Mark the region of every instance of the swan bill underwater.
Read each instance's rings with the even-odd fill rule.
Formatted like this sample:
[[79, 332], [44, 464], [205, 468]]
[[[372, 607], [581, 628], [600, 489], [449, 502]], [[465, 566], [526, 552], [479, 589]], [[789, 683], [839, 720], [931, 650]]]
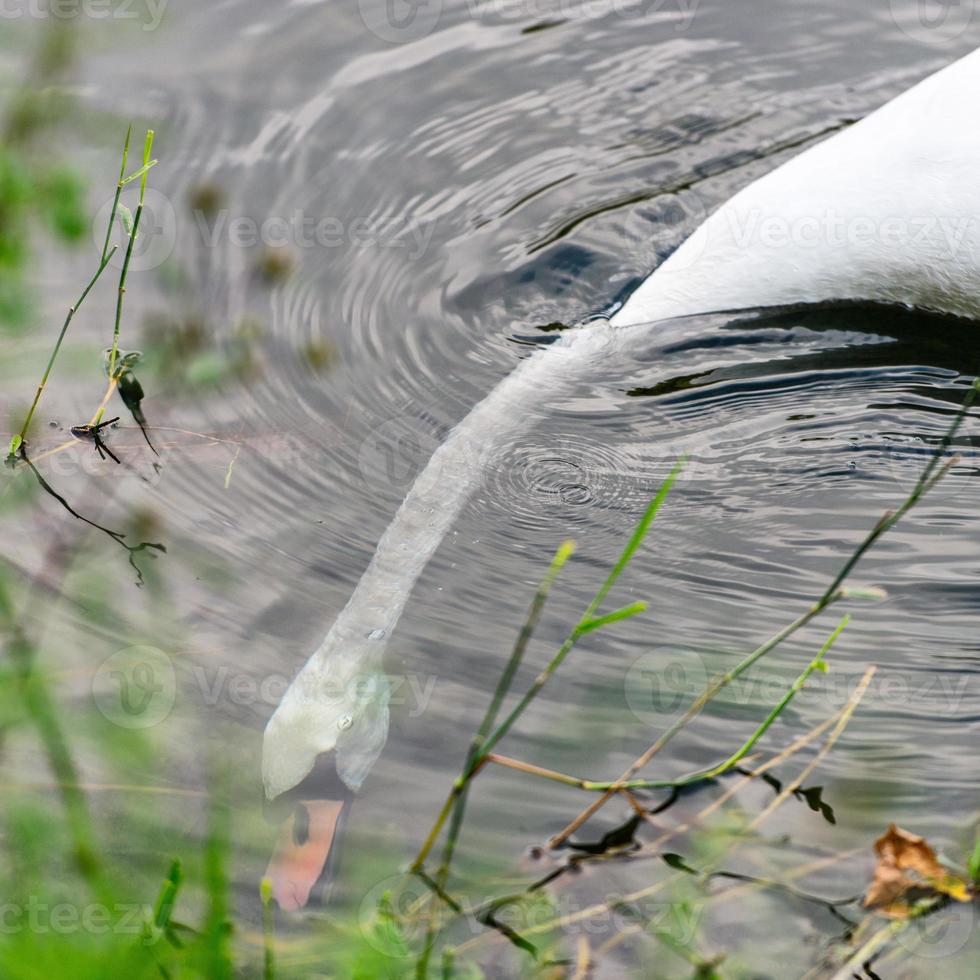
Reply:
[[602, 358], [619, 329], [691, 315], [841, 301], [889, 304], [980, 320], [980, 131], [975, 118], [975, 99], [980, 93], [979, 50], [924, 80], [869, 116], [792, 159], [743, 189], [717, 210], [643, 282], [614, 316], [565, 332], [557, 343], [531, 354], [458, 424], [421, 472], [380, 541], [369, 566], [323, 642], [299, 672], [268, 723], [263, 740], [262, 772], [266, 797], [299, 800], [282, 832], [269, 869], [274, 897], [285, 910], [304, 906], [315, 883], [329, 871], [343, 817], [387, 740], [390, 692], [383, 666], [384, 648], [424, 567], [479, 484], [490, 450], [526, 430], [527, 409], [569, 388]]
[[329, 893], [329, 886], [338, 866], [339, 846], [335, 846], [342, 836], [350, 808], [352, 792], [338, 777], [331, 755], [320, 755], [312, 771], [295, 787], [277, 799], [272, 805], [279, 816], [280, 829], [278, 839], [266, 872], [276, 902], [284, 911], [293, 911], [306, 906], [318, 884], [323, 885], [318, 896], [322, 904]]

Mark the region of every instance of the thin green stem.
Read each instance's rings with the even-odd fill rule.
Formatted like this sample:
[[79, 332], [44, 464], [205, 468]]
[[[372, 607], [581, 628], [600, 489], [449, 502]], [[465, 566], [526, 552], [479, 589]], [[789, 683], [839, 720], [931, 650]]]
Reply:
[[[445, 803], [411, 867], [415, 873], [422, 868], [431, 850], [469, 782], [485, 764], [492, 749], [507, 733], [527, 708], [584, 634], [596, 629], [596, 612], [645, 538], [651, 525], [683, 467], [683, 460], [677, 463], [649, 505], [614, 567], [586, 610], [578, 624], [543, 671], [503, 722], [489, 734], [491, 728], [525, 648], [551, 585], [547, 576], [542, 586], [545, 595], [536, 597], [520, 637], [493, 699], [468, 753], [463, 772], [457, 779]], [[558, 553], [548, 574], [556, 574], [571, 553], [566, 544]], [[641, 611], [638, 604], [608, 617], [609, 621], [617, 621]]]
[[825, 642], [816, 656], [794, 682], [778, 704], [772, 709], [763, 722], [739, 750], [722, 763], [699, 776], [692, 777], [690, 781], [716, 778], [732, 768], [745, 757], [801, 690], [815, 671], [826, 671], [825, 658], [850, 621], [850, 616], [845, 616]]
[[824, 658], [850, 621], [850, 617], [846, 615], [824, 644], [820, 651], [789, 688], [787, 692], [743, 745], [724, 761], [711, 768], [674, 780], [637, 780], [610, 782], [597, 782], [538, 767], [497, 755], [490, 755], [487, 761], [591, 792], [603, 792], [625, 790], [678, 788], [717, 778], [733, 768], [750, 753], [752, 749], [804, 686], [815, 671], [825, 669]]
[[427, 859], [440, 834], [445, 823], [453, 809], [456, 801], [464, 786], [462, 777], [458, 777], [449, 794], [432, 827], [409, 870], [413, 872], [419, 872]]
[[[420, 873], [447, 820], [450, 824], [439, 868], [434, 879], [436, 894], [444, 891], [464, 818], [468, 785], [488, 760], [490, 751], [506, 734], [527, 708], [583, 635], [638, 614], [646, 609], [646, 603], [638, 603], [597, 618], [597, 611], [647, 535], [650, 525], [665, 500], [683, 465], [679, 461], [648, 507], [617, 562], [572, 632], [546, 667], [502, 723], [493, 727], [516, 674], [553, 583], [575, 548], [571, 542], [567, 542], [559, 549], [533, 601], [510, 658], [498, 683], [489, 706], [469, 748], [464, 766], [411, 868], [413, 872]], [[422, 949], [416, 964], [416, 980], [426, 980], [438, 929], [431, 914]]]
[[559, 846], [620, 789], [637, 788], [632, 782], [634, 774], [646, 766], [687, 724], [691, 722], [714, 697], [766, 655], [817, 617], [821, 612], [844, 596], [842, 589], [832, 595], [824, 597], [809, 610], [757, 648], [734, 667], [715, 678], [678, 719], [671, 724], [662, 734], [628, 769], [616, 782], [609, 784], [599, 799], [595, 801], [549, 842], [551, 848]]
[[573, 541], [565, 541], [559, 548], [544, 578], [538, 588], [521, 629], [510, 657], [497, 686], [490, 704], [472, 742], [471, 749], [478, 753], [496, 721], [503, 702], [509, 692], [516, 672], [524, 658], [528, 644], [539, 621], [543, 609], [554, 583], [564, 566], [574, 553], [575, 545]]
[[[452, 861], [464, 818], [469, 787], [469, 782], [465, 782], [452, 799], [450, 823], [443, 849], [441, 861], [433, 882], [436, 893], [443, 901]], [[426, 937], [421, 954], [416, 965], [416, 980], [427, 980], [428, 968], [438, 931], [435, 913], [430, 909], [426, 931]]]
[[260, 884], [260, 896], [262, 905], [263, 945], [264, 952], [263, 961], [263, 980], [274, 980], [275, 973], [274, 956], [274, 913], [272, 905], [272, 884], [270, 878], [264, 877]]
[[474, 760], [479, 756], [484, 742], [498, 716], [501, 706], [509, 691], [553, 585], [562, 569], [574, 552], [575, 544], [566, 540], [558, 550], [534, 597], [507, 664], [500, 678], [490, 703], [469, 747], [461, 775], [455, 784], [429, 835], [412, 865], [411, 870], [416, 873], [421, 869], [463, 789], [466, 777], [472, 770]]
[[125, 177], [132, 131], [132, 124], [129, 125], [125, 139], [119, 177], [116, 188], [102, 252], [102, 259], [105, 260], [109, 254], [111, 236], [115, 218], [118, 208]]
[[[561, 646], [556, 654], [507, 717], [487, 738], [484, 746], [483, 755], [490, 752], [510, 730], [563, 662], [582, 636], [596, 628], [596, 612], [627, 566], [647, 534], [651, 524], [667, 497], [682, 469], [683, 461], [676, 464], [657, 494], [651, 502], [613, 569], [598, 591], [579, 622]], [[641, 611], [640, 606], [633, 606], [609, 617], [609, 621], [617, 621]]]
[[474, 770], [474, 764], [481, 758], [483, 746], [498, 716], [504, 700], [509, 692], [518, 669], [523, 660], [529, 642], [539, 621], [545, 604], [556, 579], [575, 550], [574, 542], [566, 541], [560, 546], [544, 578], [538, 588], [505, 669], [500, 678], [491, 701], [471, 743], [464, 768], [462, 785], [455, 795], [451, 809], [452, 816], [441, 863], [435, 879], [440, 888], [445, 887], [465, 811], [468, 779]]
[[8, 453], [8, 462], [15, 460], [19, 448], [25, 439], [70, 325], [75, 315], [104, 272], [116, 250], [115, 246], [102, 257], [97, 270], [74, 304], [70, 307], [30, 407], [20, 431], [11, 441]]
[[549, 841], [550, 848], [558, 847], [593, 815], [641, 769], [730, 682], [838, 600], [846, 596], [843, 584], [863, 557], [874, 544], [903, 517], [949, 472], [954, 460], [943, 463], [943, 456], [951, 445], [980, 392], [980, 379], [973, 382], [953, 422], [947, 430], [912, 491], [896, 511], [886, 513], [847, 560], [825, 591], [808, 612], [751, 654], [735, 668], [711, 683], [679, 720], [672, 724], [655, 743], [629, 767], [622, 777]]
[[143, 211], [148, 173], [151, 166], [151, 156], [154, 134], [154, 130], [148, 130], [144, 145], [143, 166], [140, 172], [140, 190], [138, 203], [130, 233], [119, 283], [113, 335], [113, 341], [109, 364], [109, 375], [110, 381], [114, 378], [119, 346], [123, 305], [126, 289], [126, 281]]
[[229, 789], [228, 774], [224, 768], [218, 768], [212, 777], [207, 836], [204, 845], [203, 866], [204, 882], [208, 897], [208, 903], [205, 923], [207, 974], [213, 980], [228, 980], [233, 974], [230, 949], [230, 932], [228, 918], [228, 863], [230, 848], [230, 809], [228, 801]]
[[[149, 149], [152, 145], [152, 133], [148, 133], [148, 141], [141, 170], [127, 178], [125, 174], [128, 158], [132, 129], [131, 125], [127, 130], [121, 160], [120, 173], [107, 225], [106, 234], [98, 268], [78, 299], [68, 312], [20, 432], [12, 438], [8, 449], [7, 462], [10, 466], [16, 462], [17, 452], [25, 439], [73, 318], [108, 266], [118, 247], [110, 245], [111, 234], [118, 212], [121, 192], [126, 183], [133, 179], [141, 177], [141, 206], [145, 190], [147, 171], [157, 162], [149, 160]], [[135, 235], [135, 227], [127, 254], [127, 266]], [[116, 329], [118, 333], [118, 318], [121, 314], [121, 304], [117, 309], [117, 322]]]
[[943, 457], [950, 447], [980, 392], [980, 379], [973, 382], [953, 422], [947, 430], [913, 489], [898, 509], [893, 512], [886, 513], [842, 568], [824, 594], [824, 599], [837, 590], [847, 578], [864, 555], [879, 539], [899, 522], [947, 473], [952, 461], [943, 462]]

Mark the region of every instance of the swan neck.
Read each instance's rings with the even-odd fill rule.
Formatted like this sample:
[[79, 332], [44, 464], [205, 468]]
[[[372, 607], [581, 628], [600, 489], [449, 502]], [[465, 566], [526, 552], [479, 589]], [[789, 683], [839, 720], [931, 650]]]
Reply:
[[331, 633], [356, 633], [377, 639], [379, 649], [395, 627], [420, 575], [480, 483], [497, 450], [532, 425], [536, 410], [551, 403], [579, 379], [608, 343], [612, 332], [604, 321], [571, 331], [552, 346], [532, 353], [457, 425], [420, 473], [380, 541], [372, 559]]

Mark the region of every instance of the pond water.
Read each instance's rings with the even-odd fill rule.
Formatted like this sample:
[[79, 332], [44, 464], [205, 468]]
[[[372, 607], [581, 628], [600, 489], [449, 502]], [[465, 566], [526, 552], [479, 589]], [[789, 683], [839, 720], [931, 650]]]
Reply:
[[[234, 880], [247, 907], [276, 830], [259, 819], [261, 728], [282, 691], [341, 610], [414, 476], [456, 422], [558, 326], [610, 311], [710, 210], [752, 179], [972, 48], [978, 33], [961, 24], [920, 21], [914, 3], [759, 0], [619, 4], [434, 2], [393, 23], [382, 0], [173, 2], [156, 31], [120, 21], [103, 44], [89, 38], [76, 96], [93, 119], [85, 165], [99, 204], [113, 184], [115, 134], [130, 117], [157, 130], [151, 239], [126, 301], [133, 332], [162, 310], [200, 317], [225, 355], [242, 342], [242, 317], [255, 321], [254, 371], [178, 399], [148, 384], [145, 407], [163, 458], [157, 474], [134, 429], [115, 438], [142, 461], [104, 512], [105, 468], [63, 469], [59, 488], [108, 515], [152, 514], [154, 539], [168, 546], [140, 591], [119, 549], [99, 544], [99, 564], [114, 576], [113, 625], [94, 631], [77, 603], [61, 604], [56, 620], [84, 674], [116, 650], [150, 644], [176, 666], [176, 709], [149, 733], [163, 756], [140, 777], [159, 786], [202, 790], [211, 755], [232, 758], [243, 817]], [[538, 400], [518, 440], [498, 448], [484, 482], [424, 573], [388, 646], [388, 672], [397, 679], [390, 742], [356, 802], [334, 900], [354, 907], [414, 853], [444, 796], [550, 557], [565, 537], [579, 544], [529, 650], [528, 683], [582, 611], [672, 464], [685, 452], [689, 463], [611, 603], [649, 600], [649, 613], [586, 639], [505, 744], [509, 756], [594, 779], [616, 777], [681, 710], [676, 690], [690, 693], [808, 608], [870, 527], [910, 490], [980, 367], [973, 325], [893, 311], [843, 308], [695, 318], [635, 333], [570, 392]], [[870, 877], [873, 841], [892, 820], [961, 856], [977, 814], [980, 710], [976, 617], [980, 605], [975, 418], [956, 441], [960, 460], [946, 481], [861, 564], [855, 582], [888, 590], [886, 601], [848, 603], [853, 620], [832, 653], [832, 672], [813, 681], [762, 744], [776, 751], [838, 709], [870, 662], [880, 669], [856, 716], [815, 777], [836, 815], [833, 827], [800, 802], [787, 802], [764, 828], [777, 862], [854, 849], [857, 856], [808, 885], [822, 895], [860, 894]], [[584, 805], [576, 790], [495, 770], [474, 791], [461, 846], [466, 860], [506, 876]], [[831, 613], [722, 695], [650, 768], [668, 778], [717, 762], [746, 737], [838, 621]], [[799, 904], [775, 901], [716, 911], [702, 926], [705, 952], [736, 950], [731, 976], [801, 976], [820, 962], [820, 939], [835, 930]], [[36, 569], [36, 529], [69, 538], [82, 531], [50, 499], [37, 499], [36, 524], [8, 529], [8, 555]], [[164, 824], [132, 860], [158, 869], [174, 838], [201, 833], [200, 808], [163, 797]], [[653, 960], [633, 941], [614, 950], [595, 975], [690, 975], [682, 960]], [[47, 401], [43, 415], [65, 425], [89, 413], [94, 391], [78, 368]], [[572, 888], [584, 903], [642, 887], [648, 867], [610, 867]], [[968, 975], [978, 948], [972, 921], [930, 948], [947, 976]], [[52, 315], [72, 301], [88, 261], [56, 259], [42, 301]], [[113, 302], [109, 289], [79, 325], [73, 350], [100, 349]], [[288, 245], [293, 274], [263, 287], [253, 271], [264, 243]], [[203, 187], [221, 188], [222, 209], [202, 219], [186, 202]], [[128, 820], [125, 793], [103, 792], [98, 805], [112, 827]], [[629, 814], [614, 801], [583, 834], [595, 840]], [[938, 962], [919, 952], [900, 975], [923, 976]], [[763, 788], [744, 796], [751, 813], [769, 800]], [[39, 336], [29, 363], [40, 364], [51, 337]]]

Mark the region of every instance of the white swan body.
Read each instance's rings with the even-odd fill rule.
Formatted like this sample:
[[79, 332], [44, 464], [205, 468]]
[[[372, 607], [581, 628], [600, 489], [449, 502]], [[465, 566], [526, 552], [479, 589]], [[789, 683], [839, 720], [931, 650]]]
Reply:
[[931, 76], [858, 123], [796, 157], [739, 192], [709, 217], [635, 292], [611, 322], [615, 325], [644, 323], [691, 314], [838, 300], [857, 300], [904, 305], [975, 318], [980, 316], [980, 133], [976, 109], [980, 93], [980, 49]]
[[348, 788], [357, 789], [386, 742], [389, 696], [381, 657], [418, 576], [478, 484], [489, 449], [527, 428], [526, 411], [593, 366], [612, 328], [699, 313], [835, 300], [859, 300], [901, 304], [980, 319], [980, 128], [975, 111], [980, 90], [980, 51], [932, 76], [859, 123], [798, 156], [737, 194], [714, 214], [643, 283], [613, 319], [566, 333], [559, 343], [531, 355], [464, 419], [434, 455], [405, 499], [352, 596], [322, 644], [298, 674], [267, 726], [263, 746], [263, 776], [267, 797], [273, 798], [300, 784], [321, 754], [335, 751], [337, 772]]

